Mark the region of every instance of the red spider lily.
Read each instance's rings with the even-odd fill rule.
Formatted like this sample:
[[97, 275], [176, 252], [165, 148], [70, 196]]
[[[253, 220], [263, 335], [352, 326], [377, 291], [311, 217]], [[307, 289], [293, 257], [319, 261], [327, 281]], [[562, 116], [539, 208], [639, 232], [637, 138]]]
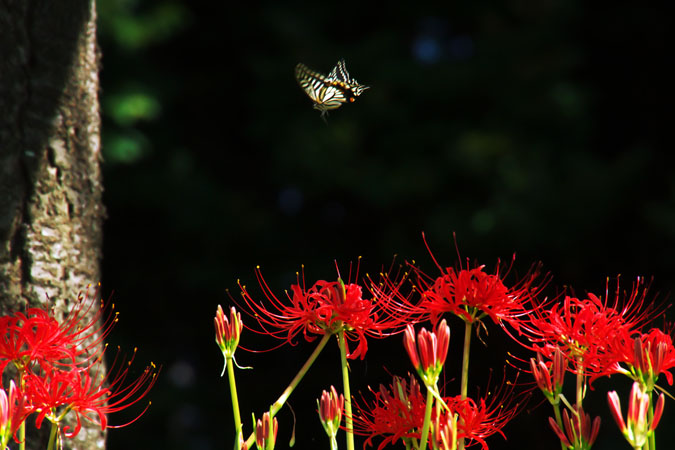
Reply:
[[419, 308], [428, 312], [432, 323], [436, 323], [443, 314], [448, 312], [458, 316], [467, 322], [479, 321], [488, 315], [496, 323], [501, 325], [503, 320], [519, 330], [521, 318], [529, 314], [531, 310], [528, 306], [532, 293], [532, 278], [523, 279], [516, 287], [509, 288], [505, 286], [499, 273], [491, 274], [484, 272], [484, 266], [480, 266], [473, 269], [462, 269], [458, 271], [451, 267], [445, 268], [445, 273], [432, 281], [425, 275], [421, 274], [419, 283], [422, 290], [422, 301]]
[[485, 397], [480, 398], [476, 401], [470, 398], [463, 399], [459, 396], [444, 399], [451, 410], [457, 413], [459, 417], [458, 424], [458, 439], [463, 438], [467, 440], [467, 446], [479, 444], [483, 450], [489, 449], [485, 439], [497, 433], [506, 439], [503, 429], [521, 410], [521, 405], [514, 396], [513, 390], [515, 383], [509, 383], [502, 384], [493, 394], [488, 393]]
[[[379, 392], [375, 392], [375, 398], [370, 404], [365, 402], [363, 406], [357, 406], [360, 412], [354, 416], [355, 432], [367, 436], [366, 444], [371, 445], [376, 437], [384, 438], [377, 449], [380, 450], [389, 444], [396, 443], [399, 439], [405, 442], [414, 439], [420, 440], [426, 404], [425, 396], [421, 393], [419, 385], [411, 375], [409, 384], [399, 377], [394, 377], [393, 383], [387, 387], [381, 385]], [[505, 436], [502, 429], [519, 411], [519, 404], [513, 402], [513, 384], [509, 384], [508, 389], [500, 389], [493, 395], [489, 395], [476, 401], [470, 398], [463, 399], [459, 396], [442, 398], [450, 411], [443, 409], [438, 423], [448, 422], [454, 414], [458, 414], [456, 439], [464, 438], [468, 441], [466, 445], [480, 444], [483, 450], [488, 450], [486, 439], [494, 434]]]
[[258, 419], [256, 425], [256, 444], [259, 450], [273, 449], [276, 440], [278, 429], [278, 422], [276, 418], [270, 419], [270, 415], [269, 412], [265, 412], [262, 419]]
[[405, 325], [404, 318], [384, 314], [382, 305], [384, 300], [371, 291], [373, 299], [364, 299], [362, 286], [354, 283], [344, 283], [340, 278], [332, 282], [320, 280], [307, 290], [303, 272], [302, 281], [298, 273], [298, 283], [291, 286], [291, 294], [286, 292], [288, 302], [280, 300], [273, 293], [257, 268], [256, 273], [259, 283], [268, 301], [267, 305], [255, 302], [248, 292], [245, 286], [240, 285], [245, 302], [262, 329], [262, 333], [281, 339], [290, 344], [295, 345], [294, 339], [301, 332], [307, 341], [311, 341], [317, 336], [345, 331], [348, 340], [357, 341], [357, 347], [353, 353], [347, 349], [349, 359], [359, 358], [363, 359], [367, 351], [367, 343], [366, 336], [383, 337], [400, 331]]
[[30, 308], [23, 312], [17, 312], [10, 316], [0, 317], [0, 375], [9, 362], [13, 362], [21, 370], [27, 370], [35, 363], [45, 368], [56, 364], [62, 367], [70, 367], [81, 366], [96, 356], [95, 350], [108, 334], [117, 319], [117, 314], [109, 315], [108, 319], [100, 324], [105, 305], [101, 302], [100, 307], [92, 315], [92, 310], [97, 303], [96, 296], [90, 296], [88, 289], [84, 294], [80, 293], [76, 303], [65, 319], [59, 321], [53, 315], [42, 309]]
[[373, 391], [374, 398], [370, 403], [365, 400], [363, 406], [355, 404], [358, 413], [354, 414], [354, 432], [368, 437], [366, 441], [366, 445], [372, 445], [375, 438], [379, 437], [383, 439], [376, 449], [380, 450], [389, 444], [393, 444], [400, 440], [408, 441], [414, 438], [420, 440], [426, 404], [425, 396], [421, 393], [420, 386], [412, 374], [408, 382], [400, 377], [394, 376], [392, 383], [388, 386], [380, 385], [378, 393]]
[[413, 365], [426, 386], [435, 386], [446, 359], [449, 345], [450, 335], [450, 330], [444, 318], [436, 327], [435, 332], [430, 332], [423, 328], [419, 333], [417, 343], [415, 338], [413, 325], [408, 324], [404, 333], [404, 346], [410, 358]]
[[59, 423], [67, 412], [73, 411], [76, 416], [76, 427], [71, 431], [64, 429], [64, 435], [69, 438], [76, 436], [81, 430], [81, 417], [100, 426], [102, 430], [109, 428], [119, 428], [133, 423], [148, 410], [150, 403], [133, 420], [121, 425], [112, 426], [108, 424], [108, 414], [123, 410], [133, 405], [146, 396], [156, 381], [157, 371], [154, 366], [146, 367], [140, 376], [129, 383], [125, 385], [134, 356], [127, 362], [117, 362], [117, 357], [104, 377], [95, 367], [101, 362], [101, 358], [93, 365], [85, 369], [79, 368], [67, 370], [51, 368], [40, 374], [29, 372], [25, 378], [25, 392], [27, 401], [33, 411], [37, 412], [36, 425], [39, 429], [45, 417], [52, 422]]
[[417, 321], [429, 319], [435, 325], [444, 313], [451, 313], [470, 323], [479, 321], [488, 316], [496, 323], [500, 325], [506, 322], [519, 331], [522, 320], [535, 308], [531, 302], [541, 288], [534, 284], [539, 274], [537, 269], [531, 271], [522, 279], [509, 287], [503, 282], [511, 268], [502, 273], [498, 262], [494, 274], [487, 273], [483, 265], [471, 269], [465, 268], [442, 267], [435, 258], [425, 239], [425, 244], [434, 262], [442, 274], [437, 277], [429, 276], [417, 268], [413, 267], [418, 279], [416, 290], [421, 293], [422, 300], [416, 304], [400, 294], [399, 289], [392, 289], [388, 306], [392, 311], [412, 317], [418, 317]]
[[608, 400], [611, 412], [617, 424], [628, 442], [635, 448], [641, 448], [646, 442], [649, 437], [653, 433], [661, 418], [663, 411], [665, 399], [664, 394], [660, 394], [651, 422], [648, 416], [648, 412], [651, 399], [650, 395], [642, 390], [638, 382], [634, 382], [630, 396], [627, 418], [625, 423], [622, 415], [620, 401], [618, 395], [615, 391], [608, 392]]
[[60, 331], [60, 326], [57, 320], [49, 316], [48, 312], [35, 308], [31, 308], [25, 314], [16, 312], [14, 316], [6, 316], [0, 317], [0, 369], [2, 374], [8, 363], [12, 362], [21, 369], [27, 369], [36, 361], [44, 360], [49, 361], [57, 361], [67, 358], [72, 359], [72, 349]]
[[4, 389], [0, 389], [0, 448], [6, 448], [7, 443], [15, 433], [25, 418], [30, 413], [30, 409], [26, 406], [24, 396], [16, 386], [13, 380], [10, 380], [9, 395]]
[[538, 309], [532, 316], [528, 325], [524, 328], [529, 340], [533, 345], [525, 345], [541, 353], [547, 358], [551, 358], [556, 349], [561, 349], [567, 358], [574, 361], [585, 373], [593, 375], [606, 374], [613, 359], [609, 344], [621, 335], [634, 336], [642, 325], [650, 320], [651, 311], [641, 311], [645, 298], [646, 291], [639, 288], [642, 283], [640, 278], [629, 296], [620, 306], [618, 291], [612, 306], [590, 292], [585, 299], [566, 296], [561, 304], [556, 304], [546, 309]]
[[[675, 367], [675, 347], [670, 335], [657, 328], [653, 328], [647, 333], [640, 333], [634, 337], [626, 332], [619, 333], [610, 344], [610, 357], [613, 361], [608, 370], [609, 373], [622, 373], [641, 383], [649, 392], [653, 388], [660, 374], [664, 374], [669, 385], [673, 385], [673, 376], [669, 370]], [[620, 364], [626, 364], [628, 369], [623, 368]]]
[[552, 417], [549, 417], [549, 422], [553, 430], [559, 438], [564, 446], [578, 450], [590, 450], [597, 437], [601, 421], [600, 417], [596, 417], [591, 424], [590, 415], [585, 413], [582, 408], [574, 406], [571, 420], [566, 408], [563, 413], [563, 422], [565, 430], [564, 433]]

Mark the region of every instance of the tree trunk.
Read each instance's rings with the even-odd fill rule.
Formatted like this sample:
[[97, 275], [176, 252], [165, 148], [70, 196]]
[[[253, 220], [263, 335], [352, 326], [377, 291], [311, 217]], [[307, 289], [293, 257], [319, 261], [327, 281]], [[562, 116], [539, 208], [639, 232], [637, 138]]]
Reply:
[[[23, 309], [28, 305], [55, 309], [58, 314], [67, 311], [79, 292], [100, 279], [100, 268], [103, 210], [100, 162], [100, 123], [98, 97], [98, 69], [99, 57], [96, 41], [96, 13], [94, 0], [0, 0], [0, 314]], [[86, 423], [76, 439], [64, 439], [64, 449], [104, 449], [104, 434], [99, 427]], [[39, 438], [28, 429], [27, 448], [45, 448], [44, 433], [49, 431], [49, 423], [44, 423]]]

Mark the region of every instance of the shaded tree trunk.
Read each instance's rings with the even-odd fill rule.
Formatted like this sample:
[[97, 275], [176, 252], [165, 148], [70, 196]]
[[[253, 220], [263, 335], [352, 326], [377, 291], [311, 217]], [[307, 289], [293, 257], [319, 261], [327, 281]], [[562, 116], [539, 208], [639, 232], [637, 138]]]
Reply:
[[[102, 190], [100, 166], [100, 123], [98, 97], [98, 51], [96, 43], [95, 0], [0, 0], [0, 314], [22, 309], [28, 305], [56, 308], [57, 313], [67, 311], [79, 292], [100, 279], [101, 229], [104, 210], [101, 202]], [[99, 427], [86, 424], [75, 440], [65, 439], [65, 449], [98, 449], [104, 447], [104, 436]], [[50, 424], [43, 424], [40, 439], [33, 434], [27, 436], [28, 448], [47, 448], [41, 441]]]

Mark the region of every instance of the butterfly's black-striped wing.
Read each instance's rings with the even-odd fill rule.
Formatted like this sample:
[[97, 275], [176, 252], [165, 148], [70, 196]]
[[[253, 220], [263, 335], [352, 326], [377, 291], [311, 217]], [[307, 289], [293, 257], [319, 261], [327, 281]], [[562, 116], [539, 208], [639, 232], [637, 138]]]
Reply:
[[344, 59], [341, 59], [332, 70], [328, 77], [329, 82], [341, 87], [343, 90], [347, 91], [347, 95], [348, 101], [353, 102], [355, 98], [361, 95], [363, 91], [370, 87], [359, 84], [357, 80], [352, 78], [347, 71]]
[[351, 79], [348, 72], [346, 68], [346, 64], [344, 60], [345, 59], [341, 59], [332, 70], [327, 78], [340, 81], [349, 84]]
[[295, 72], [296, 79], [301, 87], [314, 103], [314, 108], [318, 110], [322, 111], [322, 115], [329, 110], [336, 109], [347, 101], [344, 90], [340, 86], [336, 85], [323, 75], [308, 68], [304, 64], [300, 63], [296, 65]]
[[355, 101], [355, 97], [360, 96], [364, 90], [368, 89], [369, 87], [358, 83], [356, 79], [351, 78], [346, 68], [346, 64], [343, 58], [341, 59], [332, 70], [328, 77], [328, 81], [332, 84], [340, 87], [344, 91], [348, 101], [351, 102]]
[[303, 89], [313, 102], [317, 102], [319, 90], [326, 85], [326, 77], [319, 73], [311, 70], [302, 63], [298, 63], [295, 68], [295, 76], [298, 83], [302, 89]]

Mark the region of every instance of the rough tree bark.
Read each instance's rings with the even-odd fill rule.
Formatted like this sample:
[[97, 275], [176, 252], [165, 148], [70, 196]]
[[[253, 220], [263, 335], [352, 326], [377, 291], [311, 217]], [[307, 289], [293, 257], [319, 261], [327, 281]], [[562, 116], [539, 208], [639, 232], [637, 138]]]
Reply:
[[[98, 70], [99, 56], [96, 41], [96, 13], [94, 0], [0, 0], [0, 314], [25, 308], [27, 304], [53, 307], [64, 312], [86, 285], [100, 280], [100, 268], [103, 210], [100, 164], [100, 122], [98, 98]], [[104, 449], [104, 436], [99, 427], [87, 424], [75, 440], [65, 440], [65, 449]], [[47, 448], [33, 433], [27, 436], [28, 448]], [[41, 430], [49, 432], [47, 424]]]

